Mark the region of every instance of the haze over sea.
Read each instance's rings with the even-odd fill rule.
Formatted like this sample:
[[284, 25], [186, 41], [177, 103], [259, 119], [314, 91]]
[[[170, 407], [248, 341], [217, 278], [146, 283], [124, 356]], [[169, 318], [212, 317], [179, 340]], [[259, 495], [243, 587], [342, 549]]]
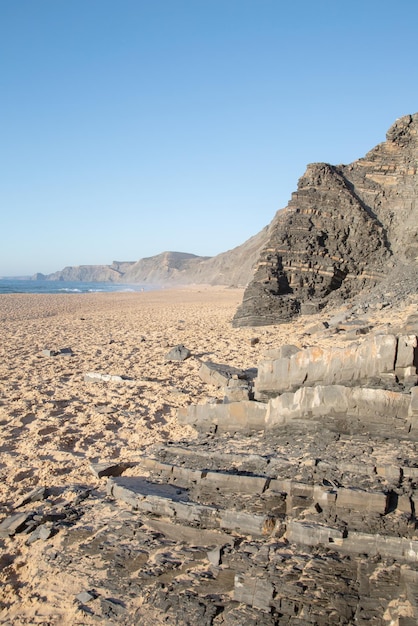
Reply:
[[155, 290], [158, 286], [136, 284], [132, 285], [127, 284], [98, 282], [75, 282], [59, 281], [33, 280], [10, 278], [0, 279], [0, 294], [11, 293], [31, 293], [48, 294], [71, 293], [113, 292], [137, 292]]

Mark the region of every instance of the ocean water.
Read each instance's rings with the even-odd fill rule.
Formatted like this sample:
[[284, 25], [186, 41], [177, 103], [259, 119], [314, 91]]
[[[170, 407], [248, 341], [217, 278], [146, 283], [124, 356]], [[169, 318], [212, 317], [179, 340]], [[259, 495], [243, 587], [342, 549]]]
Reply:
[[155, 286], [136, 284], [133, 285], [98, 282], [77, 282], [55, 281], [48, 281], [28, 280], [9, 278], [0, 279], [0, 294], [11, 293], [31, 293], [48, 294], [71, 293], [82, 293], [105, 292], [109, 293], [116, 292], [136, 292], [147, 291], [159, 289]]

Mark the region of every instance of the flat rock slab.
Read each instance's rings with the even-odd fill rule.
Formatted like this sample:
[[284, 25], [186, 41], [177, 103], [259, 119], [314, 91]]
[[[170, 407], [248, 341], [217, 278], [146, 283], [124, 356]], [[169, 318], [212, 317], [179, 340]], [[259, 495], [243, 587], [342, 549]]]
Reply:
[[265, 426], [265, 417], [267, 408], [265, 404], [251, 401], [244, 401], [225, 404], [213, 404], [197, 405], [179, 409], [178, 414], [178, 419], [180, 423], [190, 425], [202, 432], [212, 431], [221, 432], [251, 432], [263, 430]]
[[149, 498], [162, 499], [168, 499], [174, 502], [188, 502], [188, 494], [187, 490], [174, 486], [166, 484], [153, 483], [142, 477], [122, 477], [115, 479], [109, 479], [108, 484], [107, 493], [123, 500], [127, 497], [126, 502], [137, 504]]
[[407, 319], [405, 323], [405, 331], [411, 333], [418, 334], [418, 313], [412, 313]]
[[384, 515], [387, 511], [389, 503], [388, 498], [388, 494], [382, 493], [374, 493], [366, 492], [362, 490], [353, 488], [338, 488], [337, 493], [336, 504], [337, 508], [359, 511], [365, 511], [373, 513], [377, 513]]
[[269, 401], [266, 416], [266, 429], [280, 428], [284, 425], [300, 419], [317, 420], [324, 423], [326, 417], [339, 417], [358, 418], [365, 424], [384, 424], [388, 418], [399, 423], [399, 427], [404, 427], [406, 433], [409, 409], [412, 395], [385, 390], [360, 387], [348, 387], [341, 385], [333, 385], [323, 386], [319, 385], [314, 387], [302, 387], [294, 393], [285, 393]]
[[341, 544], [344, 536], [343, 532], [341, 530], [313, 523], [300, 521], [291, 521], [287, 524], [286, 537], [290, 542], [313, 546], [320, 544], [328, 545], [336, 543]]
[[314, 385], [367, 385], [367, 381], [373, 381], [375, 386], [386, 388], [389, 381], [409, 382], [416, 373], [417, 358], [416, 353], [416, 336], [376, 335], [344, 348], [323, 349], [319, 347], [311, 347], [287, 356], [270, 355], [259, 363], [258, 374], [255, 384], [255, 399], [265, 401], [286, 392], [293, 392], [302, 387], [310, 387]]
[[396, 559], [400, 561], [418, 563], [418, 541], [407, 538], [350, 531], [344, 532], [339, 529], [307, 521], [290, 520], [287, 524], [285, 536], [290, 543], [311, 546], [327, 546], [340, 552], [352, 554], [364, 554], [370, 556], [378, 556]]
[[40, 501], [46, 498], [48, 493], [46, 487], [38, 487], [21, 497], [15, 504], [15, 508], [19, 508], [29, 503]]
[[97, 478], [108, 477], [116, 477], [121, 475], [129, 468], [135, 465], [134, 463], [122, 463], [101, 463], [91, 464], [90, 468], [93, 473]]
[[270, 581], [265, 578], [259, 578], [241, 574], [235, 574], [234, 585], [233, 599], [237, 602], [246, 604], [260, 610], [269, 611], [272, 600], [273, 600], [274, 588]]
[[184, 489], [180, 489], [168, 484], [152, 483], [142, 477], [122, 477], [108, 479], [107, 494], [130, 505], [135, 509], [153, 515], [169, 518], [174, 518], [180, 522], [207, 529], [219, 528], [232, 531], [244, 535], [264, 536], [272, 534], [275, 528], [275, 519], [268, 515], [258, 515], [234, 510], [220, 509], [214, 506], [202, 505], [189, 500], [188, 491]]
[[91, 601], [97, 598], [97, 593], [88, 591], [84, 591], [79, 593], [76, 597], [77, 600], [83, 604], [86, 604]]
[[214, 530], [207, 530], [199, 528], [195, 528], [165, 521], [154, 519], [147, 519], [145, 523], [147, 527], [163, 534], [167, 537], [175, 541], [198, 547], [223, 546], [228, 544], [233, 545], [234, 539], [232, 536], [226, 533]]
[[41, 540], [45, 541], [55, 534], [56, 531], [51, 523], [43, 524], [36, 527], [36, 528], [29, 536], [26, 542], [26, 545], [30, 545], [36, 541]]
[[250, 475], [221, 472], [208, 471], [203, 473], [200, 484], [203, 488], [210, 486], [213, 490], [221, 491], [226, 494], [242, 493], [251, 494], [260, 494], [264, 492], [269, 482], [266, 477], [250, 476]]
[[163, 463], [155, 459], [143, 457], [140, 462], [141, 466], [150, 470], [157, 475], [163, 475], [172, 482], [175, 482], [181, 486], [195, 490], [203, 489], [207, 491], [220, 491], [225, 494], [245, 493], [248, 494], [262, 494], [268, 486], [269, 481], [268, 477], [251, 475], [241, 472], [233, 472], [202, 470], [198, 470], [167, 463]]
[[21, 513], [17, 513], [10, 516], [3, 520], [0, 524], [0, 537], [5, 537], [12, 536], [17, 533], [25, 529], [27, 523], [33, 516], [33, 512], [23, 512]]
[[133, 380], [132, 379], [122, 376], [106, 374], [101, 373], [97, 372], [89, 372], [84, 374], [84, 382], [110, 382], [121, 383]]
[[222, 364], [206, 361], [201, 364], [199, 371], [199, 376], [205, 383], [220, 387], [228, 386], [231, 379], [234, 379], [244, 381], [251, 381], [257, 376], [257, 369], [255, 368], [245, 370]]

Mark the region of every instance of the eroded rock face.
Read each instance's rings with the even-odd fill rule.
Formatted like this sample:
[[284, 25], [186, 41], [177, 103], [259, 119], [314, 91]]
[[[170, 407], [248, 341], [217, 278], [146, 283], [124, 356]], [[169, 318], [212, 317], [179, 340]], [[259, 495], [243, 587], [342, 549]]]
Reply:
[[285, 322], [301, 312], [307, 304], [315, 311], [323, 307], [331, 295], [338, 301], [355, 295], [379, 282], [396, 263], [415, 260], [418, 256], [417, 173], [418, 152], [417, 145], [418, 113], [398, 119], [387, 133], [387, 141], [374, 148], [363, 158], [349, 165], [334, 166], [324, 163], [316, 163], [309, 165], [287, 207], [277, 213], [269, 229], [270, 236], [257, 261], [254, 275], [245, 292], [242, 304], [236, 313], [233, 324], [237, 326], [253, 326]]

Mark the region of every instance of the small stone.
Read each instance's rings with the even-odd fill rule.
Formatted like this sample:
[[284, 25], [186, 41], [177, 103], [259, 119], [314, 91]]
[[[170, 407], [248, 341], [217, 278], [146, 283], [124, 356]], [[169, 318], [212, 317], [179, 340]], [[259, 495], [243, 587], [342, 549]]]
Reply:
[[27, 494], [21, 497], [15, 504], [15, 508], [21, 507], [31, 502], [43, 500], [47, 497], [47, 489], [44, 487], [40, 487], [33, 490]]
[[166, 354], [165, 359], [167, 361], [183, 361], [190, 357], [191, 353], [189, 349], [187, 349], [184, 345], [180, 344], [173, 348]]
[[91, 491], [90, 489], [86, 489], [84, 490], [78, 494], [74, 500], [74, 505], [78, 505], [79, 504], [89, 497], [91, 493]]
[[114, 407], [107, 405], [95, 405], [95, 409], [97, 413], [102, 414], [111, 414], [117, 411], [118, 410]]
[[250, 345], [253, 346], [257, 345], [260, 341], [261, 340], [257, 337], [254, 337], [250, 339]]
[[305, 302], [300, 305], [300, 314], [303, 315], [313, 315], [319, 312], [321, 307], [319, 303], [313, 302]]
[[312, 326], [305, 330], [305, 333], [309, 335], [315, 334], [325, 330], [329, 328], [329, 323], [325, 321], [316, 324]]
[[128, 463], [118, 462], [120, 463], [99, 463], [91, 464], [90, 468], [93, 473], [97, 478], [108, 477], [116, 477], [120, 475], [134, 464]]
[[60, 355], [67, 356], [72, 356], [73, 354], [73, 352], [71, 348], [69, 347], [65, 348], [63, 348], [59, 350], [58, 354]]
[[347, 321], [349, 315], [346, 311], [341, 313], [337, 314], [330, 318], [328, 322], [329, 326], [337, 326]]
[[58, 351], [49, 349], [45, 349], [42, 351], [42, 355], [45, 356], [50, 357], [54, 357], [58, 355]]
[[71, 356], [73, 353], [71, 348], [67, 347], [68, 348], [63, 348], [58, 350], [48, 349], [44, 349], [42, 352], [43, 356], [51, 357], [55, 357], [59, 355], [67, 356]]
[[115, 375], [104, 374], [97, 372], [91, 372], [84, 374], [84, 382], [122, 382], [130, 380], [129, 378]]
[[0, 524], [0, 537], [5, 537], [14, 535], [16, 533], [23, 531], [26, 527], [28, 521], [32, 519], [33, 513], [18, 513], [14, 514], [3, 520]]
[[97, 594], [91, 591], [84, 591], [79, 593], [76, 597], [77, 600], [83, 604], [86, 604], [91, 601], [97, 598]]
[[122, 602], [112, 598], [105, 598], [100, 600], [101, 608], [105, 617], [114, 618], [118, 616], [126, 610], [125, 606]]
[[221, 549], [222, 548], [218, 547], [206, 553], [209, 561], [212, 565], [216, 567], [220, 565], [221, 563]]

